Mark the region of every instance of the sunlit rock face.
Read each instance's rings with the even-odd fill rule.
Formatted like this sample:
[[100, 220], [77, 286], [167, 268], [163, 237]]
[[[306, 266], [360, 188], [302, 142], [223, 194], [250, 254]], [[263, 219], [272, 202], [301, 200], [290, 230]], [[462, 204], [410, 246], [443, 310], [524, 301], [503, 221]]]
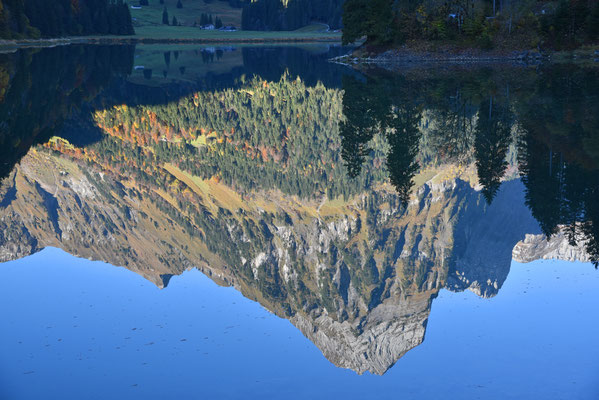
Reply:
[[360, 374], [367, 372], [382, 375], [409, 350], [419, 345], [423, 341], [432, 298], [427, 292], [420, 296], [403, 299], [399, 298], [391, 299], [371, 310], [364, 319], [360, 321], [360, 326], [356, 327], [348, 321], [340, 322], [326, 315], [321, 315], [315, 319], [311, 319], [298, 314], [289, 320], [322, 351], [326, 358], [339, 367], [351, 369]]
[[[2, 229], [1, 256], [4, 261], [25, 256], [49, 246], [58, 247], [78, 257], [105, 261], [115, 265], [128, 267], [161, 287], [165, 281], [159, 276], [174, 271], [179, 273], [191, 266], [185, 259], [177, 259], [174, 245], [167, 251], [168, 246], [158, 238], [157, 233], [145, 228], [137, 213], [140, 209], [125, 209], [127, 200], [123, 198], [119, 204], [110, 198], [89, 180], [78, 166], [67, 159], [56, 158], [46, 154], [33, 152], [26, 156], [12, 174], [3, 182], [2, 190], [11, 194], [11, 201], [4, 201], [4, 206], [0, 209]], [[162, 262], [169, 257], [172, 265], [167, 266]]]
[[571, 244], [563, 229], [548, 239], [545, 235], [539, 234], [527, 234], [523, 240], [517, 243], [512, 252], [512, 256], [515, 261], [525, 263], [534, 261], [540, 259], [556, 259], [570, 261], [590, 262], [591, 260], [585, 248], [586, 242], [585, 238], [578, 238], [576, 244]]
[[194, 220], [178, 219], [175, 203], [164, 205], [168, 195], [158, 186], [144, 187], [117, 175], [97, 171], [69, 157], [39, 149], [31, 151], [2, 183], [0, 215], [1, 232], [0, 257], [4, 261], [26, 256], [47, 246], [59, 247], [74, 255], [126, 267], [162, 287], [166, 287], [170, 278], [190, 268], [198, 268], [219, 284], [234, 286], [247, 297], [257, 301], [281, 317], [287, 318], [336, 365], [362, 373], [383, 374], [408, 351], [423, 342], [432, 301], [442, 288], [458, 291], [469, 289], [483, 298], [495, 295], [507, 277], [512, 257], [525, 261], [546, 257], [586, 260], [583, 250], [570, 248], [562, 235], [547, 241], [526, 234], [539, 232], [523, 201], [523, 187], [519, 181], [506, 182], [490, 206], [468, 182], [457, 179], [432, 179], [416, 189], [408, 208], [403, 206], [392, 188], [385, 184], [343, 202], [324, 199], [302, 200], [273, 191], [241, 194], [219, 183], [202, 181], [207, 194], [193, 198], [192, 210], [200, 216]]

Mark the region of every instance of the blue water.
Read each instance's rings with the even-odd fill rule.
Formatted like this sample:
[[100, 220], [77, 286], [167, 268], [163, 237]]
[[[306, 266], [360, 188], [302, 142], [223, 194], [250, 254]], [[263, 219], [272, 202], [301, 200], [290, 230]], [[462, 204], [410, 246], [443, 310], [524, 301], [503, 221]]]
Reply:
[[510, 275], [496, 297], [484, 300], [469, 292], [453, 293], [445, 290], [434, 300], [424, 343], [412, 350], [382, 377], [337, 368], [324, 358], [318, 349], [287, 321], [277, 317], [231, 288], [220, 287], [194, 269], [171, 279], [168, 288], [161, 290], [132, 272], [103, 263], [79, 259], [57, 249], [48, 248], [32, 256], [0, 265], [4, 283], [0, 295], [0, 399], [214, 399], [284, 398], [289, 399], [369, 399], [440, 399], [599, 399], [599, 322], [596, 317], [599, 306], [599, 273], [589, 264], [554, 261], [539, 261], [528, 264], [512, 263]]

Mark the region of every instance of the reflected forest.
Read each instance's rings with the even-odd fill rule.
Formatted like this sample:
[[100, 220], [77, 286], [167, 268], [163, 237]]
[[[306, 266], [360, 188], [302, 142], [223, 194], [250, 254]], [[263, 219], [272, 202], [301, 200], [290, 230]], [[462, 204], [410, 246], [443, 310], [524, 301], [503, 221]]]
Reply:
[[[195, 267], [220, 285], [232, 286], [276, 315], [288, 319], [336, 365], [362, 373], [383, 374], [408, 351], [422, 343], [432, 303], [441, 290], [470, 291], [483, 298], [495, 296], [507, 278], [512, 260], [531, 261], [562, 247], [597, 265], [599, 258], [599, 174], [598, 108], [599, 76], [595, 69], [569, 65], [466, 69], [458, 66], [441, 70], [407, 68], [399, 74], [380, 69], [357, 71], [326, 61], [338, 50], [266, 47], [180, 50], [150, 54], [172, 75], [151, 76], [135, 69], [135, 46], [73, 46], [0, 55], [0, 147], [2, 154], [0, 194], [0, 254], [3, 262], [31, 255], [47, 247], [58, 247], [71, 254], [129, 268], [163, 289], [173, 276]], [[230, 69], [198, 70], [192, 60], [203, 67], [230, 58]], [[205, 52], [220, 54], [213, 61], [206, 58]]]
[[350, 177], [359, 176], [365, 163], [384, 164], [390, 181], [397, 191], [405, 207], [410, 198], [416, 174], [422, 169], [448, 163], [474, 164], [481, 191], [487, 203], [491, 204], [503, 181], [519, 176], [526, 187], [526, 203], [548, 237], [560, 230], [566, 233], [572, 246], [582, 241], [596, 266], [599, 258], [596, 228], [599, 224], [595, 203], [599, 180], [597, 152], [599, 148], [595, 132], [599, 131], [599, 117], [595, 111], [599, 105], [596, 89], [599, 84], [597, 71], [570, 66], [559, 66], [539, 73], [533, 72], [515, 79], [491, 69], [452, 72], [447, 78], [431, 77], [421, 71], [411, 71], [399, 76], [382, 72], [362, 79], [347, 76], [343, 81], [343, 111], [345, 118], [339, 124], [344, 164]]

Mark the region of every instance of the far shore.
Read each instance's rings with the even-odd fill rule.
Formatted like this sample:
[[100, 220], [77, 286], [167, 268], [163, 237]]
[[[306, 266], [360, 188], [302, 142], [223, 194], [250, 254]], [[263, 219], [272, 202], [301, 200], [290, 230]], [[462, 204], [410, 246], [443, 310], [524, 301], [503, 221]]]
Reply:
[[372, 48], [363, 45], [356, 48], [352, 53], [331, 59], [334, 62], [355, 67], [363, 67], [379, 65], [389, 67], [413, 64], [464, 64], [507, 63], [538, 64], [552, 62], [584, 62], [599, 66], [599, 46], [586, 46], [571, 50], [561, 51], [534, 49], [507, 49], [485, 50], [474, 48], [438, 45], [432, 46], [427, 42], [423, 47], [422, 42], [393, 48], [382, 49]]
[[258, 44], [266, 43], [328, 42], [335, 43], [341, 42], [341, 33], [337, 32], [311, 31], [241, 31], [226, 32], [215, 30], [202, 30], [192, 27], [155, 27], [149, 26], [136, 28], [136, 34], [128, 36], [116, 36], [112, 35], [102, 36], [90, 36], [54, 38], [7, 40], [0, 40], [0, 52], [14, 51], [19, 48], [36, 47], [50, 47], [74, 44], [135, 44], [139, 43], [152, 44], [187, 44], [252, 43]]
[[[599, 66], [599, 45], [587, 46], [568, 51], [505, 49], [487, 51], [475, 48], [461, 48], [433, 43], [414, 43], [389, 49], [372, 49], [356, 43], [358, 47], [350, 54], [332, 59], [330, 61], [355, 67], [364, 67], [380, 65], [390, 67], [412, 64], [458, 64], [513, 63], [536, 64], [551, 62], [583, 62]], [[341, 43], [341, 33], [318, 30], [278, 31], [241, 31], [226, 32], [215, 30], [203, 30], [193, 27], [180, 26], [176, 27], [152, 26], [136, 27], [136, 34], [128, 36], [105, 35], [56, 38], [0, 40], [0, 53], [14, 52], [21, 48], [49, 47], [76, 44], [215, 44], [256, 44], [329, 43]]]

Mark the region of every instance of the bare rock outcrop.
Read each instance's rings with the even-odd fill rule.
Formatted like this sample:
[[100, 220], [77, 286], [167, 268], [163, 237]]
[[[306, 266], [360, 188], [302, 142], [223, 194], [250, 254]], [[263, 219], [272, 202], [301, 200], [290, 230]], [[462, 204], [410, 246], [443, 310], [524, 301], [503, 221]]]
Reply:
[[559, 260], [589, 262], [590, 258], [585, 249], [585, 239], [577, 240], [577, 245], [572, 245], [564, 233], [560, 231], [548, 239], [545, 235], [540, 234], [536, 235], [531, 234], [527, 234], [523, 240], [517, 243], [513, 249], [512, 254], [513, 259], [518, 262], [526, 263], [540, 259], [554, 259]]

